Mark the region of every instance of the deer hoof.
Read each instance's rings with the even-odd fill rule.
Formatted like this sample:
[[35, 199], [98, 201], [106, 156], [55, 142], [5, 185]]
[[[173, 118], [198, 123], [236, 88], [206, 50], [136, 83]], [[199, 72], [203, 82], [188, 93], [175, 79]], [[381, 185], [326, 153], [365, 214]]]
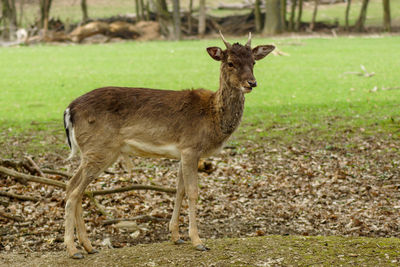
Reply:
[[174, 241], [174, 244], [177, 245], [181, 245], [185, 243], [185, 241], [181, 239], [176, 240], [178, 241]]
[[196, 250], [201, 251], [207, 251], [211, 249], [207, 247], [202, 244], [198, 245], [195, 247]]
[[82, 253], [78, 252], [74, 254], [71, 256], [71, 258], [76, 259], [83, 259], [84, 257]]
[[95, 249], [93, 249], [89, 252], [87, 253], [90, 254], [94, 254], [99, 253], [99, 250]]

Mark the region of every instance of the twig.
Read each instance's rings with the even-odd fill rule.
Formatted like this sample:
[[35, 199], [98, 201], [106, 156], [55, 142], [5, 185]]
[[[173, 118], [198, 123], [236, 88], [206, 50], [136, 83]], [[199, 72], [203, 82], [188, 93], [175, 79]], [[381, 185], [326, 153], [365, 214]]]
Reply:
[[171, 193], [175, 193], [176, 191], [176, 189], [171, 188], [167, 188], [156, 186], [145, 185], [141, 185], [135, 184], [137, 185], [126, 186], [128, 187], [122, 187], [113, 189], [94, 191], [89, 192], [94, 195], [93, 196], [110, 194], [114, 193], [118, 193], [123, 192], [135, 190], [150, 190], [164, 192]]
[[8, 213], [6, 213], [2, 211], [0, 211], [0, 216], [5, 218], [13, 220], [18, 222], [22, 222], [25, 220], [22, 217], [13, 215]]
[[32, 158], [28, 156], [23, 157], [28, 160], [28, 161], [32, 166], [37, 173], [42, 177], [45, 177], [44, 173], [41, 170], [38, 165], [34, 162]]
[[111, 216], [111, 214], [107, 213], [102, 205], [99, 204], [97, 200], [96, 200], [91, 192], [86, 192], [85, 194], [87, 195], [94, 204], [101, 214], [108, 218], [112, 217]]
[[138, 220], [147, 221], [158, 221], [156, 222], [165, 221], [169, 221], [169, 219], [164, 218], [160, 218], [148, 215], [141, 215], [131, 218], [120, 218], [104, 220], [102, 222], [103, 226], [104, 226], [120, 222], [121, 221], [134, 221]]
[[4, 191], [0, 191], [0, 196], [4, 196], [6, 197], [13, 198], [26, 201], [38, 201], [39, 199], [35, 197], [29, 196], [20, 195]]
[[68, 173], [60, 171], [48, 169], [43, 169], [42, 172], [48, 174], [58, 175], [66, 178], [70, 178], [72, 175]]
[[[0, 166], [0, 173], [17, 178], [19, 180], [26, 181], [30, 181], [54, 186], [65, 189], [66, 188], [66, 184], [60, 181], [58, 181], [47, 178], [35, 176], [22, 173]], [[99, 195], [103, 195], [123, 192], [135, 190], [151, 190], [170, 193], [175, 193], [176, 190], [172, 188], [166, 188], [157, 186], [145, 185], [139, 185], [134, 185], [112, 189], [95, 191], [87, 191], [84, 193], [90, 193], [94, 196]]]
[[66, 184], [62, 182], [42, 177], [35, 176], [22, 173], [13, 170], [0, 166], [0, 173], [11, 176], [23, 181], [30, 181], [44, 184], [51, 185], [62, 188], [66, 189]]

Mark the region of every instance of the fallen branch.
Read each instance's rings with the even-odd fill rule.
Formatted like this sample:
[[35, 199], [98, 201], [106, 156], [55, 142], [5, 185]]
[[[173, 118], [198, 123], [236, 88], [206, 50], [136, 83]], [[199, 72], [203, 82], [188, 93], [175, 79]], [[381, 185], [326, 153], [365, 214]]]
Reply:
[[66, 188], [66, 184], [62, 182], [42, 177], [35, 176], [22, 173], [13, 170], [0, 166], [0, 173], [14, 177], [25, 182], [30, 181], [54, 186], [65, 189]]
[[[66, 185], [65, 183], [47, 178], [30, 175], [22, 173], [0, 166], [0, 173], [10, 176], [14, 177], [25, 182], [30, 181], [54, 186], [65, 189]], [[134, 185], [112, 189], [95, 191], [85, 191], [85, 194], [91, 194], [94, 196], [99, 195], [103, 195], [123, 192], [135, 190], [151, 190], [170, 193], [174, 193], [177, 191], [172, 188], [166, 188], [157, 186], [145, 185], [139, 185]]]
[[86, 192], [86, 194], [94, 204], [101, 214], [108, 218], [112, 217], [111, 216], [111, 214], [107, 213], [102, 205], [96, 200], [91, 192]]
[[160, 218], [148, 215], [142, 215], [131, 218], [120, 218], [104, 220], [102, 221], [102, 225], [104, 226], [112, 224], [121, 222], [122, 221], [134, 221], [138, 220], [147, 221], [154, 221], [158, 222], [163, 221], [169, 221], [169, 219], [164, 218]]
[[26, 158], [27, 160], [35, 171], [42, 177], [45, 177], [44, 173], [41, 170], [38, 165], [34, 162], [32, 158], [28, 156], [25, 156], [25, 160]]
[[25, 220], [22, 217], [13, 215], [8, 213], [6, 213], [2, 211], [0, 211], [0, 216], [5, 218], [13, 220], [18, 222], [22, 222]]
[[60, 171], [48, 169], [43, 169], [42, 172], [48, 174], [57, 175], [67, 178], [73, 177], [72, 176], [71, 174]]
[[4, 196], [6, 197], [13, 198], [26, 201], [35, 201], [35, 202], [39, 200], [39, 199], [35, 197], [29, 196], [20, 195], [4, 191], [0, 191], [0, 196]]
[[150, 190], [164, 192], [171, 193], [175, 193], [176, 191], [175, 189], [171, 188], [166, 188], [157, 186], [145, 185], [141, 185], [135, 184], [137, 185], [126, 186], [128, 187], [122, 187], [113, 189], [94, 191], [90, 191], [91, 194], [93, 194], [93, 196], [100, 195], [104, 195], [108, 194], [117, 193], [135, 190]]

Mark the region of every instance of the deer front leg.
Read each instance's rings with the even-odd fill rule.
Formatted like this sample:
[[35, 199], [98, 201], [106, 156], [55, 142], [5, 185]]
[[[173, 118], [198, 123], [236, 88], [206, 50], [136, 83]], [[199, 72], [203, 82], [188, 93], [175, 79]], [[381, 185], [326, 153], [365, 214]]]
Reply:
[[169, 229], [171, 233], [171, 237], [172, 241], [176, 244], [181, 244], [185, 242], [181, 239], [180, 240], [179, 229], [179, 218], [181, 207], [182, 202], [185, 191], [183, 178], [182, 173], [182, 165], [180, 162], [177, 180], [177, 189], [176, 196], [173, 213], [171, 219], [169, 226]]
[[193, 244], [197, 250], [203, 251], [210, 250], [206, 247], [205, 247], [199, 237], [197, 225], [196, 220], [196, 205], [198, 198], [198, 175], [197, 170], [199, 157], [194, 153], [189, 152], [187, 153], [182, 153], [181, 161], [182, 167], [183, 178], [185, 187], [186, 194], [188, 198], [189, 210], [189, 236]]

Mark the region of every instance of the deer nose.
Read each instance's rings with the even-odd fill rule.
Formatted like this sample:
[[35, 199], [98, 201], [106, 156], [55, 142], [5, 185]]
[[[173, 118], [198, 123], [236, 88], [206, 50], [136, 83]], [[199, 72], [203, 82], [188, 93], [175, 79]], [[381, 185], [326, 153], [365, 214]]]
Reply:
[[251, 88], [252, 86], [252, 88], [257, 86], [257, 84], [256, 80], [249, 80], [248, 83]]

